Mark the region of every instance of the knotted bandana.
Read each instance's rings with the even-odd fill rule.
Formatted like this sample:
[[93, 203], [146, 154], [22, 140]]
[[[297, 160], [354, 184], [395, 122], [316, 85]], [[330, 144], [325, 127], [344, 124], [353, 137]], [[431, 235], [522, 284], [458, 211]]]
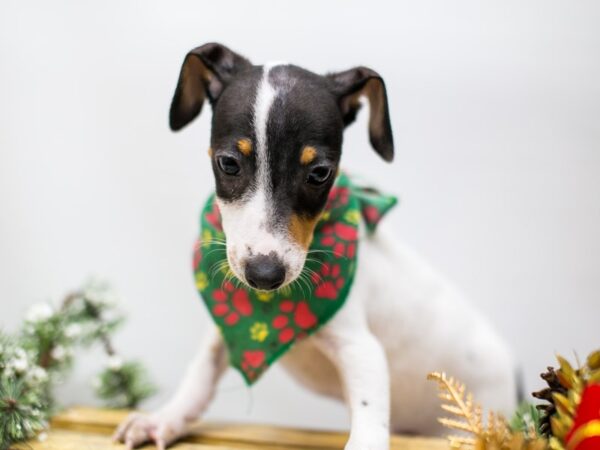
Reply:
[[302, 275], [290, 285], [273, 292], [257, 291], [243, 284], [234, 277], [227, 264], [225, 241], [220, 215], [214, 194], [207, 200], [201, 215], [201, 234], [195, 245], [193, 262], [197, 288], [208, 310], [221, 332], [229, 352], [230, 364], [240, 371], [248, 385], [254, 383], [271, 364], [281, 356], [296, 342], [313, 333], [329, 320], [343, 305], [351, 288], [356, 268], [359, 222], [363, 221], [369, 234], [373, 232], [381, 218], [397, 201], [395, 197], [383, 195], [372, 189], [359, 186], [342, 173], [338, 177], [330, 192], [322, 217], [316, 227]]

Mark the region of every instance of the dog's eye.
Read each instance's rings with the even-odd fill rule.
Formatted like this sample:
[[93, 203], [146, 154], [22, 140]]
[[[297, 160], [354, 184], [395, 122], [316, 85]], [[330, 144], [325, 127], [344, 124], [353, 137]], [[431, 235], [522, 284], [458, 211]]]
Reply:
[[240, 167], [238, 163], [235, 158], [228, 156], [220, 156], [218, 159], [218, 166], [225, 174], [230, 175], [236, 175], [240, 172]]
[[318, 186], [324, 184], [328, 180], [332, 173], [332, 169], [326, 166], [318, 166], [314, 168], [309, 172], [306, 182], [310, 184]]

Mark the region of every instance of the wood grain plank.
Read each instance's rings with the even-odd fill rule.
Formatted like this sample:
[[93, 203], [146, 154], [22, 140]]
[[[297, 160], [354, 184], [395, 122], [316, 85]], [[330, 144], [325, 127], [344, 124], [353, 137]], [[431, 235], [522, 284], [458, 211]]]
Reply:
[[[184, 439], [172, 448], [176, 449], [201, 450], [259, 449], [270, 450], [324, 450], [343, 449], [347, 437], [346, 433], [323, 431], [317, 431], [261, 425], [234, 424], [211, 422], [197, 422], [191, 428], [191, 435]], [[52, 428], [47, 440], [43, 442], [28, 442], [29, 448], [34, 450], [109, 449], [116, 450], [124, 447], [112, 443], [109, 437], [117, 426], [129, 412], [125, 411], [76, 407], [65, 411], [55, 416], [52, 421]], [[391, 450], [449, 450], [447, 442], [442, 439], [400, 436], [392, 436]], [[143, 448], [153, 448], [151, 445]]]

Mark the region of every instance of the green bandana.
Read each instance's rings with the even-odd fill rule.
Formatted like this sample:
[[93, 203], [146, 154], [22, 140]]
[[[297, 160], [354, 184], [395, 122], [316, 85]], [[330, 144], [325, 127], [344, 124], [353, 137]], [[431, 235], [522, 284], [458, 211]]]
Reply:
[[332, 188], [321, 219], [317, 225], [302, 276], [288, 286], [273, 292], [264, 292], [251, 289], [234, 278], [226, 262], [225, 241], [219, 210], [213, 194], [207, 201], [201, 215], [201, 235], [196, 244], [194, 254], [194, 266], [196, 285], [208, 310], [221, 332], [229, 352], [231, 365], [239, 370], [249, 385], [256, 381], [262, 373], [297, 341], [313, 333], [330, 319], [343, 305], [351, 288], [356, 267], [359, 223], [362, 218], [369, 233], [373, 232], [382, 216], [397, 202], [395, 197], [382, 195], [375, 190], [358, 186], [345, 175], [341, 173]]

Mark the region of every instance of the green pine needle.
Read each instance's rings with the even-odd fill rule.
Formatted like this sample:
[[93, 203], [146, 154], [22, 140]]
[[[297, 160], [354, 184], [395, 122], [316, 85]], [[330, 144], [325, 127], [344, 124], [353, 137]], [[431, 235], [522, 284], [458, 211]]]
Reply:
[[46, 427], [46, 420], [45, 407], [43, 399], [35, 389], [28, 388], [24, 380], [18, 380], [14, 377], [10, 378], [6, 377], [0, 380], [0, 450], [8, 449], [13, 443], [25, 440], [34, 436]]
[[519, 406], [512, 418], [509, 425], [512, 430], [524, 433], [526, 436], [535, 437], [541, 436], [540, 430], [540, 413], [533, 403], [523, 402]]
[[114, 408], [136, 408], [140, 402], [151, 396], [157, 389], [148, 381], [146, 373], [142, 365], [137, 362], [126, 362], [118, 367], [112, 368], [106, 368], [99, 376], [98, 384], [96, 388], [96, 395], [103, 400], [106, 406]]

